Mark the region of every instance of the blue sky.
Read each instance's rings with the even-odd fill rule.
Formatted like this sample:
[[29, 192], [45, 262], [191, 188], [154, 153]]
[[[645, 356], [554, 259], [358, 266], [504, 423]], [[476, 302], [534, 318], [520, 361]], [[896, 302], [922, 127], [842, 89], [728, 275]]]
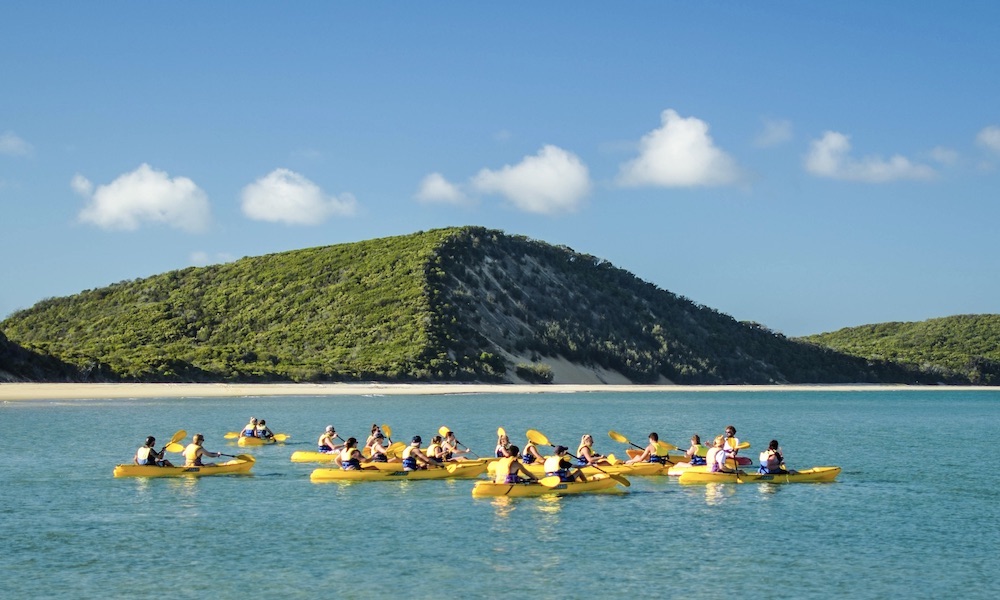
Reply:
[[920, 320], [956, 314], [1000, 312], [1000, 70], [1000, 3], [909, 2], [903, 12], [891, 3], [843, 2], [426, 3], [240, 2], [192, 3], [5, 3], [0, 10], [0, 245], [0, 318], [40, 300], [185, 267], [280, 251], [469, 224], [497, 228], [600, 256], [664, 288], [743, 320], [756, 321], [792, 336], [875, 322]]

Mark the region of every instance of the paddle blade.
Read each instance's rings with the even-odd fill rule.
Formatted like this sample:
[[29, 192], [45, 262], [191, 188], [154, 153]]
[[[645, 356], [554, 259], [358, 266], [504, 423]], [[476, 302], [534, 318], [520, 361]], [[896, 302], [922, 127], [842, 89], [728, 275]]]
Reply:
[[239, 437], [239, 433], [237, 432], [228, 432], [224, 435], [224, 439], [235, 439]]
[[505, 429], [502, 427], [498, 427], [497, 430], [497, 435], [498, 437], [507, 435], [506, 434]]
[[751, 447], [751, 446], [750, 442], [746, 441], [740, 443], [737, 447], [739, 449], [747, 449]]
[[389, 456], [399, 456], [402, 451], [406, 446], [404, 442], [393, 442], [386, 450], [386, 454]]
[[287, 434], [283, 433], [278, 433], [274, 435], [274, 439], [279, 442], [283, 442], [290, 438], [291, 436]]
[[526, 433], [527, 438], [531, 441], [536, 444], [545, 445], [551, 445], [548, 439], [545, 435], [538, 431], [533, 429], [529, 429]]
[[372, 452], [371, 448], [366, 446], [362, 450], [362, 455], [366, 458], [370, 458]]
[[609, 454], [606, 458], [608, 461], [612, 466], [618, 464], [620, 461], [616, 458], [614, 454]]
[[387, 424], [381, 424], [381, 429], [384, 434], [387, 438], [391, 438], [392, 436], [392, 428]]
[[446, 426], [443, 426], [439, 427], [438, 432], [442, 437], [445, 437], [449, 431], [452, 431]]
[[453, 473], [458, 469], [459, 465], [455, 463], [451, 463], [446, 466], [446, 470], [450, 473]]
[[239, 454], [241, 455], [236, 455], [235, 458], [248, 462], [254, 463], [256, 459], [251, 455], [247, 454]]
[[165, 447], [166, 451], [174, 453], [181, 453], [184, 449], [183, 445], [176, 442], [172, 442]]
[[660, 441], [661, 442], [657, 442], [657, 448], [658, 454], [666, 455], [669, 451], [678, 449], [678, 447], [671, 444]]
[[557, 475], [543, 477], [537, 482], [546, 487], [552, 488], [557, 486], [562, 483], [561, 478]]
[[176, 432], [169, 441], [167, 445], [173, 444], [179, 442], [187, 436], [186, 431], [182, 429]]
[[616, 481], [621, 485], [625, 487], [630, 487], [631, 485], [628, 479], [618, 475], [611, 474], [610, 477]]
[[617, 432], [613, 430], [608, 432], [609, 437], [613, 440], [620, 443], [626, 443], [626, 444], [630, 443], [628, 439], [624, 436]]

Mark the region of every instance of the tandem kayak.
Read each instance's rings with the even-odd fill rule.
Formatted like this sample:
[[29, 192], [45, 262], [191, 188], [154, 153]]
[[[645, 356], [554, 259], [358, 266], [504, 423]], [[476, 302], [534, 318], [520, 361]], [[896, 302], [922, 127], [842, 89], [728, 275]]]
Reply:
[[[582, 468], [583, 473], [588, 476], [613, 474], [615, 475], [638, 476], [654, 476], [663, 474], [665, 466], [658, 463], [637, 463], [629, 465], [623, 463], [619, 463], [614, 465], [603, 465], [599, 467], [588, 466]], [[537, 477], [545, 476], [544, 465], [536, 462], [536, 463], [524, 465], [527, 470], [533, 475]], [[488, 470], [492, 475], [492, 466]]]
[[710, 472], [704, 467], [691, 467], [684, 471], [679, 478], [680, 484], [740, 483], [801, 483], [830, 482], [834, 481], [841, 471], [841, 467], [835, 466], [821, 466], [786, 474], [762, 474], [755, 472], [742, 473], [736, 474], [732, 473]]
[[242, 456], [226, 462], [210, 465], [195, 467], [176, 466], [172, 467], [163, 467], [128, 464], [117, 465], [113, 472], [114, 477], [170, 477], [203, 476], [234, 474], [248, 474], [255, 462], [252, 456], [246, 455]]
[[[318, 468], [312, 471], [310, 478], [312, 482], [335, 481], [382, 481], [405, 480], [450, 479], [464, 479], [475, 478], [486, 471], [486, 463], [464, 464], [453, 464], [455, 468], [433, 468], [421, 470], [409, 471], [402, 470], [398, 464], [394, 469], [390, 468], [385, 469], [379, 468], [355, 470], [345, 470], [337, 468]], [[392, 463], [379, 463], [380, 467]]]
[[274, 438], [244, 437], [239, 437], [237, 443], [238, 446], [245, 447], [262, 446], [275, 444], [279, 441]]
[[561, 482], [553, 487], [549, 487], [536, 482], [512, 484], [506, 483], [497, 483], [490, 481], [477, 481], [472, 490], [472, 497], [495, 497], [499, 496], [516, 497], [533, 497], [554, 494], [571, 494], [607, 492], [621, 492], [616, 486], [619, 482], [607, 476], [599, 475], [585, 482]]

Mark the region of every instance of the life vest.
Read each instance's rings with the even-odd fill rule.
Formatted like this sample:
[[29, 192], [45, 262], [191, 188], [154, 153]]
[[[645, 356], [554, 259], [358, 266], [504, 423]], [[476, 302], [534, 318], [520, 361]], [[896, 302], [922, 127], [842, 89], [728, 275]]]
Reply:
[[439, 456], [443, 454], [443, 448], [441, 444], [433, 443], [428, 446], [428, 447], [425, 453], [428, 457], [435, 458], [439, 458]]
[[512, 483], [516, 481], [511, 481], [511, 467], [517, 458], [517, 456], [501, 458], [496, 461], [495, 474], [495, 483]]
[[199, 451], [202, 447], [194, 442], [185, 447], [183, 453], [182, 453], [185, 459], [185, 466], [201, 466], [202, 464], [201, 458], [199, 454]]
[[244, 429], [242, 433], [244, 437], [256, 437], [257, 433], [256, 426], [248, 424]]
[[137, 462], [140, 465], [150, 465], [155, 464], [155, 459], [153, 456], [155, 453], [154, 449], [144, 445], [143, 447], [139, 448], [136, 454]]
[[319, 437], [318, 442], [318, 451], [322, 453], [332, 453], [335, 449], [332, 435], [328, 433], [324, 433]]
[[760, 463], [760, 467], [769, 470], [779, 469], [781, 467], [782, 459], [781, 455], [776, 451], [768, 449], [760, 453], [759, 457]]
[[543, 468], [546, 474], [549, 475], [557, 474], [561, 471], [566, 469], [566, 463], [561, 456], [551, 456], [546, 458], [543, 464]]
[[268, 435], [267, 426], [265, 425], [263, 426], [259, 425], [257, 426], [256, 435], [258, 437], [264, 438], [267, 437], [272, 437]]
[[529, 441], [522, 451], [521, 457], [522, 461], [526, 464], [532, 464], [535, 462], [536, 458], [534, 454], [530, 453], [530, 450], [536, 448], [535, 444]]
[[405, 470], [414, 470], [418, 468], [416, 458], [412, 457], [411, 454], [416, 447], [411, 445], [404, 448], [401, 454], [402, 456], [402, 465]]
[[354, 456], [358, 449], [354, 448], [345, 448], [340, 452], [341, 468], [344, 470], [360, 469], [360, 460]]
[[735, 454], [738, 450], [739, 443], [739, 439], [735, 437], [728, 437], [724, 439], [723, 450], [728, 454]]

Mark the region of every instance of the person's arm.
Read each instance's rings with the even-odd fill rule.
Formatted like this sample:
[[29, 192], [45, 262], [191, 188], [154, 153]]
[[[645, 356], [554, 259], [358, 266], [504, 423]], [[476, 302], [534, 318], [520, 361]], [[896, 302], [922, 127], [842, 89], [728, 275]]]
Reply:
[[533, 474], [521, 463], [517, 462], [518, 467], [518, 471], [525, 474], [528, 479], [535, 481], [537, 481], [538, 478]]
[[423, 453], [421, 449], [415, 448], [411, 451], [410, 456], [418, 459], [426, 464], [432, 464], [436, 466], [440, 466], [442, 464], [441, 461], [435, 458], [429, 457]]

